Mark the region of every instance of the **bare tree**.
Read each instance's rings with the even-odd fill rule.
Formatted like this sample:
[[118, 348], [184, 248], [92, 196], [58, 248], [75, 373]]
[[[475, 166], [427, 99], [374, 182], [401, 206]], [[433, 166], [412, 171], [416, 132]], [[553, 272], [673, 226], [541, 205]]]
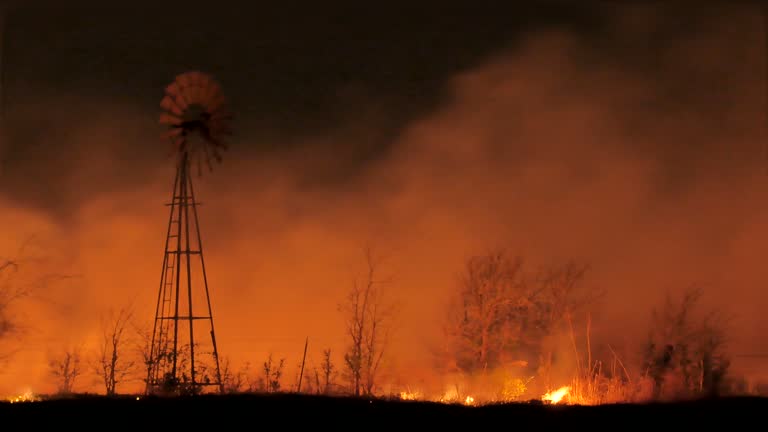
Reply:
[[76, 380], [81, 374], [81, 358], [79, 348], [71, 348], [66, 350], [56, 357], [49, 360], [50, 373], [57, 380], [58, 394], [72, 394]]
[[523, 260], [518, 257], [511, 257], [503, 250], [472, 257], [468, 261], [465, 269], [459, 280], [459, 290], [450, 307], [445, 332], [450, 343], [448, 347], [448, 368], [469, 374], [494, 368], [512, 356], [522, 341], [522, 326], [526, 324], [525, 317], [532, 305], [530, 287], [523, 274]]
[[11, 315], [11, 307], [22, 298], [28, 295], [29, 291], [27, 287], [14, 284], [13, 276], [18, 270], [18, 264], [14, 261], [9, 259], [5, 259], [0, 262], [0, 340], [15, 332], [17, 328], [17, 324]]
[[281, 380], [285, 363], [285, 359], [281, 358], [278, 363], [274, 363], [272, 354], [270, 353], [267, 359], [263, 364], [263, 372], [264, 372], [262, 388], [267, 392], [271, 393], [280, 391], [281, 385]]
[[340, 307], [341, 311], [346, 315], [347, 331], [350, 343], [344, 357], [349, 379], [354, 395], [358, 396], [362, 394], [370, 395], [374, 392], [378, 370], [385, 351], [389, 333], [389, 322], [394, 308], [385, 302], [384, 286], [392, 280], [385, 278], [379, 279], [378, 270], [382, 260], [375, 256], [371, 248], [365, 248], [366, 273], [362, 281], [355, 280], [346, 300]]
[[248, 372], [250, 368], [250, 364], [246, 363], [240, 370], [233, 370], [229, 357], [224, 357], [221, 363], [221, 376], [223, 392], [231, 394], [240, 393], [245, 391], [248, 384]]
[[[331, 359], [331, 352], [330, 348], [323, 351], [323, 359], [321, 364], [322, 378], [323, 382], [322, 389], [322, 393], [328, 395], [332, 390], [335, 367]], [[317, 370], [316, 372], [316, 381], [318, 381], [318, 388], [320, 388], [319, 377], [317, 377]]]
[[654, 383], [654, 398], [673, 398], [684, 397], [700, 394], [714, 394], [719, 391], [730, 364], [730, 360], [725, 350], [726, 346], [727, 320], [718, 310], [702, 311], [699, 306], [703, 291], [696, 286], [684, 292], [679, 300], [668, 295], [662, 307], [654, 310], [652, 324], [645, 351], [645, 369]]
[[43, 288], [54, 282], [71, 278], [71, 275], [56, 274], [45, 271], [40, 271], [40, 267], [46, 265], [45, 261], [29, 251], [33, 244], [34, 237], [30, 237], [23, 242], [13, 258], [0, 257], [0, 361], [7, 359], [15, 350], [6, 344], [13, 336], [18, 336], [23, 333], [24, 328], [21, 318], [14, 313], [16, 306], [24, 300], [36, 294]]
[[135, 362], [125, 355], [124, 349], [127, 342], [125, 331], [132, 317], [132, 311], [128, 308], [122, 308], [117, 313], [111, 311], [101, 319], [101, 327], [102, 339], [99, 349], [97, 362], [94, 368], [96, 373], [102, 381], [105, 387], [105, 391], [108, 396], [115, 395], [117, 384], [123, 382], [134, 370]]
[[[590, 285], [584, 283], [585, 276], [589, 269], [588, 265], [580, 264], [570, 260], [562, 265], [554, 265], [545, 267], [539, 272], [532, 298], [531, 321], [533, 325], [528, 328], [528, 346], [539, 352], [538, 374], [543, 381], [546, 388], [551, 388], [551, 372], [553, 365], [553, 347], [549, 338], [568, 332], [575, 343], [574, 323], [585, 319], [589, 322], [591, 309], [601, 294]], [[592, 369], [591, 343], [587, 333], [586, 366], [580, 363], [581, 356], [576, 352], [576, 366], [580, 373], [583, 365], [588, 370]]]
[[143, 367], [137, 368], [138, 375], [146, 384], [150, 374], [151, 364], [152, 331], [144, 326], [134, 324], [133, 327], [136, 338], [134, 344], [134, 349], [136, 353], [141, 360]]
[[314, 365], [311, 376], [309, 378], [312, 383], [312, 387], [316, 394], [320, 394], [323, 393], [323, 388], [321, 385], [321, 381], [319, 369], [315, 366]]
[[590, 308], [598, 294], [589, 286], [582, 283], [589, 266], [570, 262], [545, 266], [535, 271], [528, 271], [522, 258], [511, 254], [506, 249], [495, 249], [468, 259], [458, 281], [458, 289], [450, 304], [445, 325], [445, 346], [435, 349], [438, 366], [449, 372], [457, 372], [472, 378], [490, 379], [495, 386], [500, 374], [505, 382], [501, 391], [504, 395], [520, 395], [529, 382], [511, 378], [507, 369], [516, 368], [515, 374], [523, 373], [541, 377], [537, 384], [549, 387], [556, 337], [568, 332], [575, 317]]

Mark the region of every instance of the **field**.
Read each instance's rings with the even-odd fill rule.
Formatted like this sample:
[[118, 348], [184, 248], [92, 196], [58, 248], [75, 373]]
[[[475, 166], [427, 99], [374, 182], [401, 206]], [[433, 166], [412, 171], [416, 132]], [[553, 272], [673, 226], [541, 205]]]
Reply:
[[160, 426], [193, 426], [194, 430], [300, 428], [323, 429], [378, 429], [382, 427], [405, 429], [440, 428], [478, 430], [552, 430], [556, 428], [578, 428], [620, 430], [639, 428], [656, 430], [671, 427], [682, 427], [688, 430], [693, 427], [761, 428], [768, 408], [768, 398], [726, 398], [677, 403], [588, 406], [546, 405], [539, 402], [491, 405], [475, 407], [434, 403], [323, 397], [285, 394], [271, 395], [199, 396], [193, 398], [97, 397], [85, 396], [36, 402], [0, 404], [0, 417], [6, 425], [30, 427], [43, 426], [110, 429], [138, 428], [157, 431]]

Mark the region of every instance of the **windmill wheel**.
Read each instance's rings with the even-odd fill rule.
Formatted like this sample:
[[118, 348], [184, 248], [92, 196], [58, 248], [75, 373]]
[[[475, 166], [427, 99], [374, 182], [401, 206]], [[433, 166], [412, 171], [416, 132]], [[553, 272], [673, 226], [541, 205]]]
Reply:
[[[162, 111], [159, 122], [170, 129], [164, 133], [164, 138], [171, 141], [173, 151], [182, 156], [186, 156], [187, 161], [196, 160], [200, 174], [204, 163], [212, 171], [213, 161], [221, 162], [221, 153], [228, 148], [223, 138], [232, 134], [230, 123], [233, 115], [227, 110], [225, 98], [218, 83], [209, 75], [195, 71], [179, 74], [172, 83], [165, 88], [165, 95], [160, 104]], [[201, 140], [193, 140], [200, 145], [191, 145], [188, 139], [193, 134], [198, 134]]]

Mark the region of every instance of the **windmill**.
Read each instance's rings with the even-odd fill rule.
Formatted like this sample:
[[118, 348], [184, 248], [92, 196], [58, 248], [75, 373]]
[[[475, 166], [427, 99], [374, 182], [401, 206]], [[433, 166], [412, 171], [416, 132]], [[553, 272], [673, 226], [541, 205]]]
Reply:
[[[211, 387], [222, 390], [221, 377], [208, 282], [205, 267], [197, 209], [190, 171], [191, 166], [196, 165], [201, 176], [203, 164], [211, 170], [214, 162], [221, 162], [221, 152], [226, 149], [223, 137], [231, 134], [230, 126], [231, 116], [226, 109], [224, 96], [218, 83], [202, 72], [193, 71], [180, 74], [166, 89], [161, 104], [160, 124], [169, 128], [163, 136], [169, 141], [177, 163], [169, 218], [161, 277], [148, 362], [147, 393], [178, 394], [197, 394]], [[200, 337], [204, 324], [208, 334]]]

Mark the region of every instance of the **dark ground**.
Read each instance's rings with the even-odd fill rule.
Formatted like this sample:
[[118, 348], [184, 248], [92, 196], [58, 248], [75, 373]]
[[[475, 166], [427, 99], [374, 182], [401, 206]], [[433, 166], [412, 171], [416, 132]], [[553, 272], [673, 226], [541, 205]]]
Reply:
[[557, 428], [587, 428], [591, 430], [666, 430], [673, 427], [688, 430], [695, 428], [726, 427], [732, 430], [765, 429], [764, 419], [768, 411], [768, 398], [728, 398], [679, 403], [585, 407], [573, 406], [550, 406], [537, 403], [510, 404], [476, 407], [431, 403], [284, 395], [201, 396], [194, 398], [131, 398], [79, 397], [30, 403], [0, 403], [0, 430], [13, 430], [18, 427], [33, 428], [122, 430], [129, 429], [152, 430], [176, 430], [181, 426], [192, 425], [192, 430], [265, 429], [292, 430], [297, 428], [314, 430], [337, 429], [378, 430], [383, 427], [410, 430], [418, 429], [479, 430], [553, 430]]

